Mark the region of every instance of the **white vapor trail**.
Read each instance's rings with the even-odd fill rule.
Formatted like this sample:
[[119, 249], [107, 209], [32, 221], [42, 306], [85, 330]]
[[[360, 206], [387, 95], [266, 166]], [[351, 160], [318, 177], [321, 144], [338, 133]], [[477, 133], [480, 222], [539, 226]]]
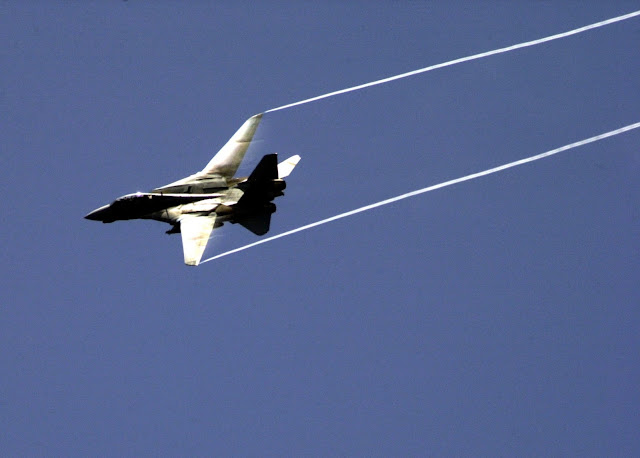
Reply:
[[563, 146], [543, 153], [515, 161], [482, 171], [413, 191], [375, 203], [371, 204], [291, 230], [278, 234], [238, 248], [217, 255], [200, 262], [202, 263], [217, 259], [265, 243], [343, 218], [350, 216], [411, 197], [428, 192], [502, 171], [514, 167], [535, 161], [581, 146], [623, 133], [640, 127], [640, 121], [626, 126]]
[[591, 24], [565, 32], [534, 40], [513, 45], [460, 58], [408, 72], [367, 83], [321, 95], [285, 105], [265, 111], [267, 113], [281, 110], [338, 95], [393, 81], [437, 69], [450, 66], [457, 64], [519, 49], [532, 46], [577, 34], [635, 17], [640, 15], [640, 10], [630, 13]]

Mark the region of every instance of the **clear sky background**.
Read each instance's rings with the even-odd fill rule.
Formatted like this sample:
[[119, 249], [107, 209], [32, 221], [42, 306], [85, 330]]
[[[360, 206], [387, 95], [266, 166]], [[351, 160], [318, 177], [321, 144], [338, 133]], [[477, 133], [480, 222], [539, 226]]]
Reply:
[[[0, 270], [0, 451], [4, 455], [308, 455], [315, 456], [530, 455], [640, 455], [640, 205], [640, 132], [636, 130], [527, 165], [409, 199], [287, 237], [193, 268], [183, 266], [180, 236], [165, 236], [168, 225], [144, 220], [105, 225], [83, 219], [84, 214], [124, 194], [163, 185], [199, 170], [249, 116], [284, 104], [464, 56], [550, 35], [640, 9], [639, 2], [408, 2], [195, 2], [129, 0], [90, 2], [0, 2], [0, 167], [4, 225]], [[265, 115], [241, 172], [248, 173], [264, 153], [303, 156], [272, 219], [272, 235], [373, 202], [532, 155], [640, 121], [640, 18], [559, 40]], [[258, 239], [237, 225], [216, 230], [205, 257]]]

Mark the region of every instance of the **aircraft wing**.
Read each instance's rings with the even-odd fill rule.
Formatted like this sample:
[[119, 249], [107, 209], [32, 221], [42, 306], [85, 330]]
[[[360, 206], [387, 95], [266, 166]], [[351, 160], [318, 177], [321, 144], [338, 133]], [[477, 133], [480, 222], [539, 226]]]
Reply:
[[257, 114], [247, 120], [211, 160], [199, 174], [218, 174], [225, 177], [230, 178], [234, 176], [251, 142], [263, 115]]
[[215, 224], [216, 214], [210, 215], [185, 215], [180, 218], [180, 228], [181, 232], [184, 256], [184, 261], [186, 265], [197, 266], [201, 259]]

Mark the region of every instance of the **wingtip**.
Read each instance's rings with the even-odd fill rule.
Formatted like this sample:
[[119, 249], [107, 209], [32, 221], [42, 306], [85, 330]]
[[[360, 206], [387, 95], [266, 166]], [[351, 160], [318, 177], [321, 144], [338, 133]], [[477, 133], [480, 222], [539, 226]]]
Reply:
[[185, 256], [184, 263], [185, 265], [190, 266], [198, 266], [200, 261], [200, 258], [190, 257]]

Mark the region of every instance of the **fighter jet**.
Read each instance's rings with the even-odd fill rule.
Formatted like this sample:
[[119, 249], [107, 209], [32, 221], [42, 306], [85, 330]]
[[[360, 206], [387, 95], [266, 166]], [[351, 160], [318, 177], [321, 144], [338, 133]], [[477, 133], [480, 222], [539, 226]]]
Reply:
[[263, 157], [249, 177], [234, 178], [263, 116], [259, 114], [248, 119], [201, 171], [180, 180], [147, 192], [138, 192], [120, 197], [110, 204], [101, 207], [87, 214], [84, 218], [109, 223], [117, 220], [150, 219], [165, 222], [173, 225], [168, 234], [181, 233], [185, 264], [195, 267], [199, 264], [212, 231], [227, 222], [240, 224], [257, 235], [264, 235], [269, 231], [271, 215], [277, 210], [273, 200], [282, 195], [286, 185], [284, 180], [292, 171], [300, 160], [300, 155], [295, 155], [280, 163], [277, 162], [277, 154], [268, 154]]

